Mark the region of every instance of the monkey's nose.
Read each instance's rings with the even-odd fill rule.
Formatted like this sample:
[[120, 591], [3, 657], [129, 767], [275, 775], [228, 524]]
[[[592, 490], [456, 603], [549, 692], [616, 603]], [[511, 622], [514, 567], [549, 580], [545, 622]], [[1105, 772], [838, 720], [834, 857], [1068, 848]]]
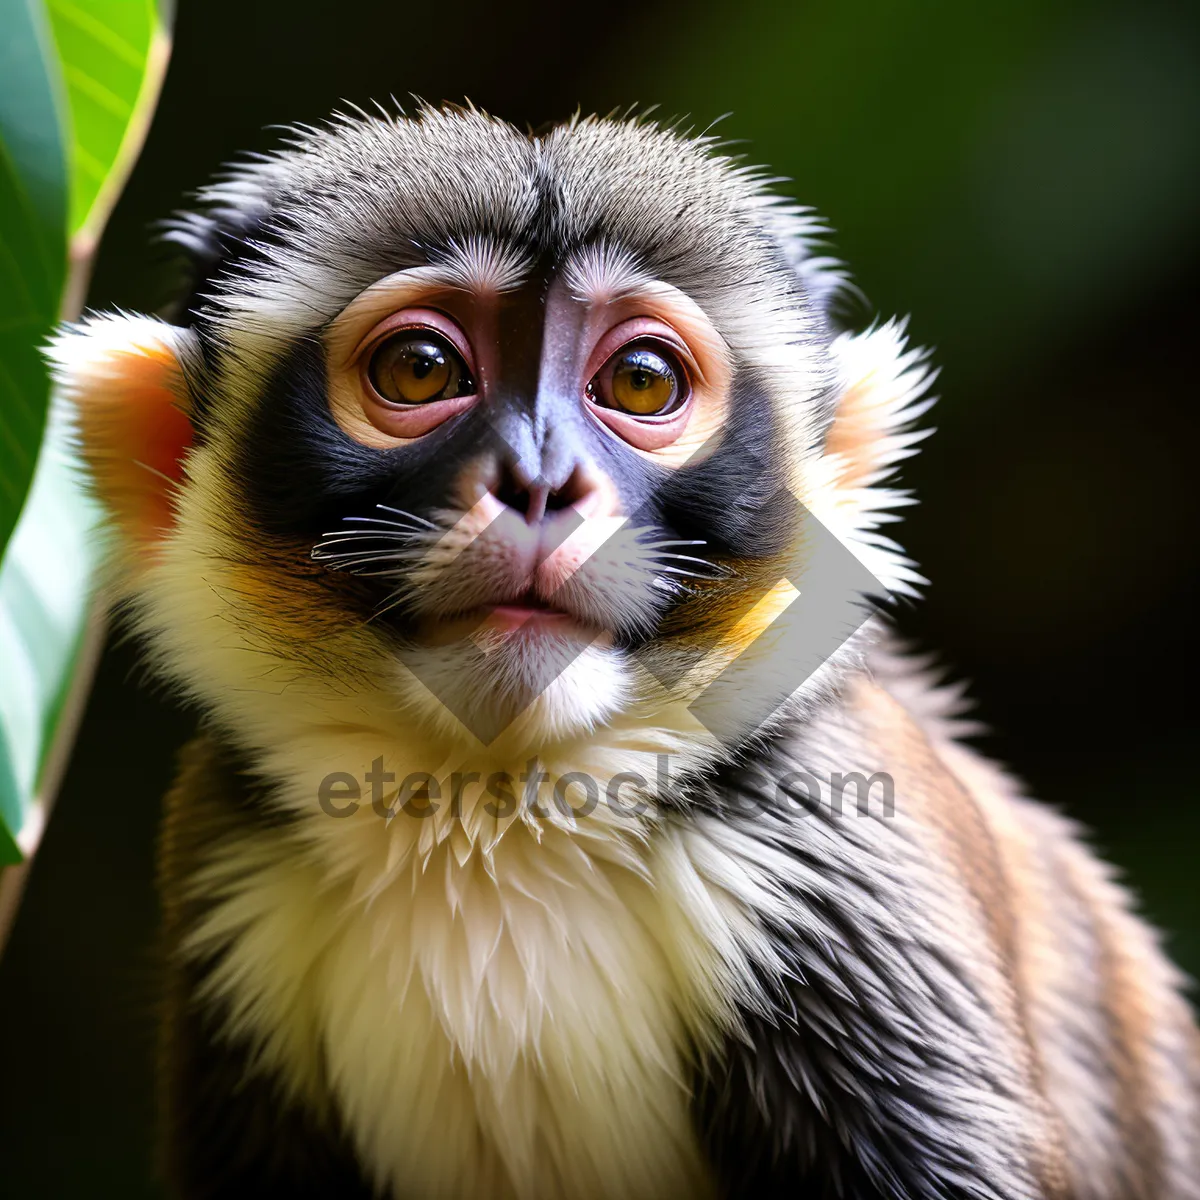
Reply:
[[505, 464], [499, 471], [495, 484], [490, 489], [494, 497], [506, 508], [518, 513], [531, 526], [553, 519], [557, 513], [570, 509], [583, 518], [600, 515], [607, 490], [599, 473], [586, 464], [577, 463], [561, 482], [556, 484], [542, 476], [532, 477], [517, 464]]

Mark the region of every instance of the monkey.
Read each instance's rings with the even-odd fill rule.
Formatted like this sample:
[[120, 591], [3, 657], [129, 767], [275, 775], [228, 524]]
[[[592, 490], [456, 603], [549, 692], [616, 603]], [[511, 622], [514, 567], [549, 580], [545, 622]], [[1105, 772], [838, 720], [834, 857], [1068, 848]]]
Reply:
[[165, 806], [158, 863], [164, 947], [159, 1099], [164, 1173], [172, 1196], [518, 1200], [775, 1196], [885, 1200], [1186, 1200], [1200, 1196], [1200, 1057], [1180, 974], [1081, 831], [968, 746], [957, 693], [895, 641], [888, 604], [924, 582], [886, 528], [908, 498], [895, 476], [922, 437], [933, 371], [899, 320], [843, 329], [835, 314], [849, 284], [819, 220], [714, 141], [644, 117], [581, 117], [528, 133], [468, 105], [338, 115], [229, 170], [166, 233], [191, 262], [191, 283], [168, 318], [96, 312], [61, 330], [47, 353], [76, 415], [79, 451], [107, 517], [108, 589], [144, 645], [147, 664], [199, 713]]

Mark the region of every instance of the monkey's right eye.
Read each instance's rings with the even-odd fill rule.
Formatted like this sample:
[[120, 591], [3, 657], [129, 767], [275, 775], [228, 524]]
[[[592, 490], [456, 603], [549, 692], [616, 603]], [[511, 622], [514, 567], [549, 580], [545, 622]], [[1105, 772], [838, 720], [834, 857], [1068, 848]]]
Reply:
[[407, 329], [387, 337], [372, 352], [366, 372], [369, 383], [381, 400], [396, 405], [420, 405], [473, 394], [475, 386], [460, 356], [445, 338], [427, 329]]

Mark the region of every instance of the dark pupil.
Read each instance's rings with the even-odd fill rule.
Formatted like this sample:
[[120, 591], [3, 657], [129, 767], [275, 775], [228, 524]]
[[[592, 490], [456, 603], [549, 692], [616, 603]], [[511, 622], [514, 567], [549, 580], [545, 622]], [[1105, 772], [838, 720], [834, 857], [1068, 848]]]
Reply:
[[423, 348], [410, 351], [410, 368], [414, 376], [419, 380], [423, 379], [432, 371], [443, 363], [443, 358], [437, 351], [430, 348]]
[[650, 387], [653, 381], [654, 377], [651, 373], [643, 368], [635, 368], [630, 375], [630, 381], [635, 390], [644, 390]]

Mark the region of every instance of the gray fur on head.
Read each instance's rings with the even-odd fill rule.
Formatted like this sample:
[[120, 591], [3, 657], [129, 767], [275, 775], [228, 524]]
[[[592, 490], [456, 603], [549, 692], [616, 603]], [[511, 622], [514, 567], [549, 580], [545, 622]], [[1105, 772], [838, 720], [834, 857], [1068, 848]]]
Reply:
[[231, 168], [223, 180], [199, 192], [199, 208], [168, 223], [167, 237], [193, 257], [199, 277], [186, 309], [206, 327], [255, 329], [269, 316], [273, 332], [295, 337], [319, 328], [371, 282], [393, 271], [454, 257], [469, 249], [494, 253], [518, 271], [552, 249], [556, 255], [603, 246], [617, 247], [634, 269], [679, 287], [735, 332], [749, 290], [765, 303], [807, 314], [807, 335], [825, 339], [827, 304], [845, 280], [836, 261], [818, 252], [825, 228], [811, 213], [771, 191], [769, 176], [720, 153], [718, 140], [643, 121], [579, 117], [534, 137], [477, 110], [422, 107], [415, 116], [359, 115], [336, 118], [326, 126], [297, 129], [286, 147]]

